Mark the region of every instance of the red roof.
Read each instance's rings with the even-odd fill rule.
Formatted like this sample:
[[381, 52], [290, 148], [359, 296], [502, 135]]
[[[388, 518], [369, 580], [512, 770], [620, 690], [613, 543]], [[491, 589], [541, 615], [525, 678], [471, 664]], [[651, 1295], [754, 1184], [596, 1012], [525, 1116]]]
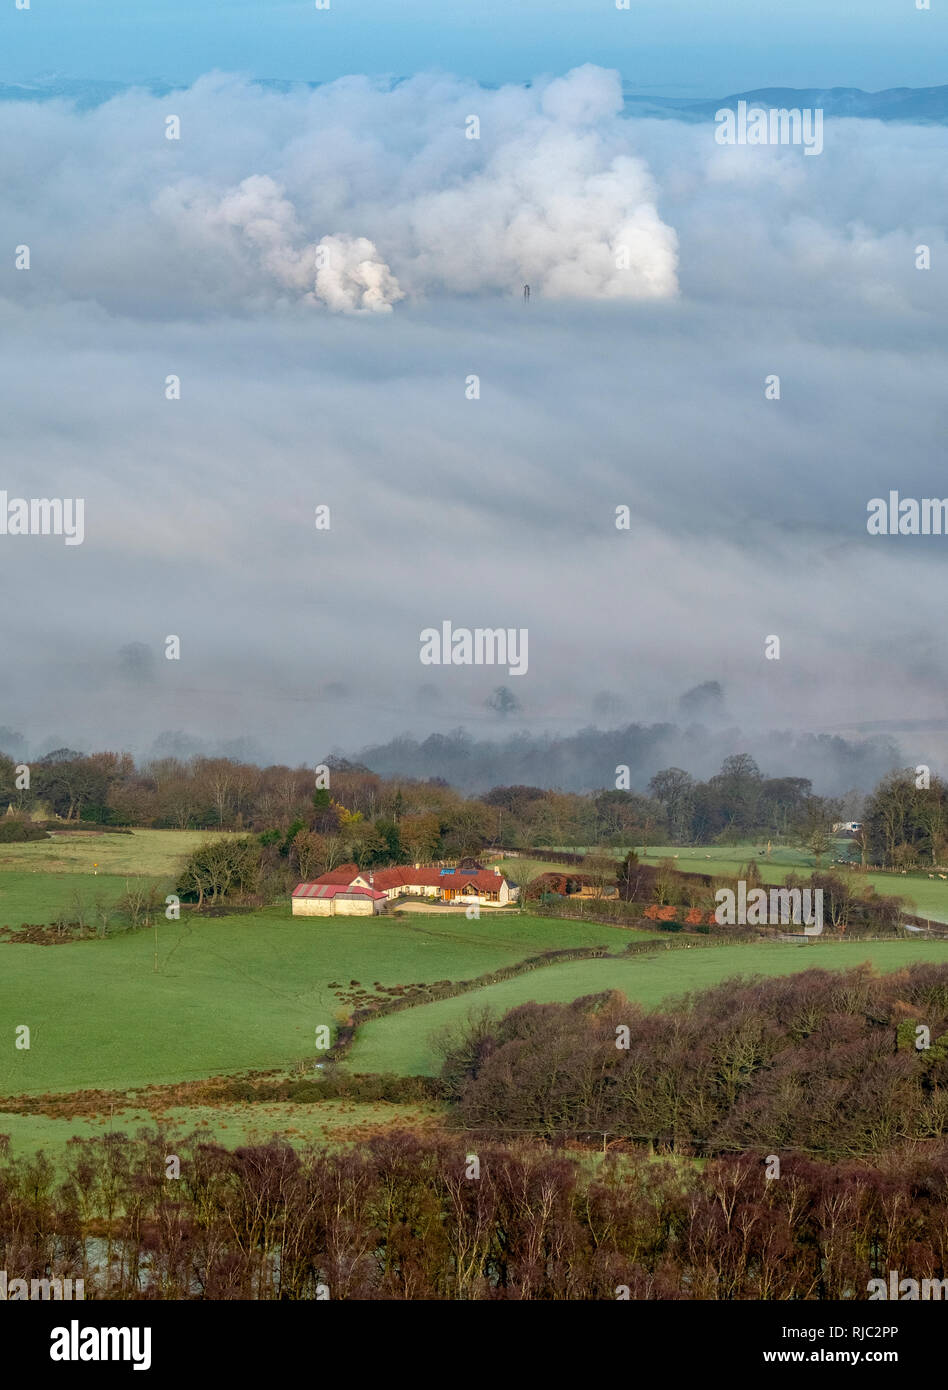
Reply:
[[452, 889], [463, 893], [471, 885], [480, 893], [497, 892], [504, 879], [502, 875], [489, 871], [470, 872], [457, 870], [444, 872], [436, 866], [426, 866], [417, 869], [407, 865], [371, 870], [360, 870], [353, 864], [320, 876], [315, 883], [328, 885], [341, 883], [343, 874], [345, 883], [351, 883], [356, 878], [361, 878], [368, 883], [370, 879], [375, 889], [389, 890], [402, 887], [432, 887], [440, 889]]
[[314, 882], [321, 884], [349, 885], [359, 874], [358, 866], [353, 862], [341, 866], [318, 877]]
[[322, 882], [300, 883], [291, 895], [295, 898], [318, 899], [330, 899], [338, 896], [351, 897], [362, 897], [377, 900], [385, 898], [385, 893], [358, 886], [351, 886], [347, 883], [343, 884], [327, 884]]
[[388, 890], [398, 887], [419, 886], [431, 883], [431, 869], [415, 869], [410, 866], [391, 866], [393, 867], [366, 871], [362, 876], [368, 881], [370, 873], [373, 885], [378, 888]]

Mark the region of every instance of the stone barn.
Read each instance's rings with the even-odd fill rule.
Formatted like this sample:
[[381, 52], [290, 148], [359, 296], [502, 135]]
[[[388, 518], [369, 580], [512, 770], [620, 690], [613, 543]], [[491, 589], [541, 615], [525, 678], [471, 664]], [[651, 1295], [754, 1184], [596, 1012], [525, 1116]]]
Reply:
[[383, 892], [355, 885], [329, 885], [321, 883], [300, 883], [294, 891], [292, 897], [292, 914], [308, 916], [351, 915], [376, 915], [384, 910], [388, 896]]

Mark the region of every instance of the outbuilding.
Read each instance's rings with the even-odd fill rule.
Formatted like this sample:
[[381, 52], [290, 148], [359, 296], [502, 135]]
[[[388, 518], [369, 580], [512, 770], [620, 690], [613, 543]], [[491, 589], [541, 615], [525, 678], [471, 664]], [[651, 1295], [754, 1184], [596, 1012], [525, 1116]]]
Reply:
[[353, 885], [334, 885], [316, 882], [299, 884], [292, 894], [292, 914], [310, 916], [349, 915], [376, 915], [384, 910], [387, 899], [386, 893], [369, 888]]

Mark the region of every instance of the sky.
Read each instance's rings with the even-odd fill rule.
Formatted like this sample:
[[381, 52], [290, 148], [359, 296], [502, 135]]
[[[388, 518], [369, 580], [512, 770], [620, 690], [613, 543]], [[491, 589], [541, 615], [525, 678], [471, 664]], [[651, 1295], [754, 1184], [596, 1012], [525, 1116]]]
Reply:
[[857, 86], [868, 90], [941, 84], [948, 25], [943, 0], [933, 0], [929, 11], [917, 11], [913, 0], [687, 0], [629, 0], [628, 10], [617, 10], [614, 0], [480, 0], [449, 5], [437, 0], [334, 0], [321, 12], [311, 0], [149, 0], [33, 0], [29, 10], [16, 10], [12, 0], [0, 10], [0, 81], [19, 82], [54, 73], [62, 77], [138, 81], [152, 78], [188, 82], [214, 68], [262, 77], [326, 81], [351, 73], [407, 75], [436, 68], [487, 83], [525, 81], [543, 73], [559, 74], [586, 61], [618, 70], [624, 80], [642, 91], [715, 96], [766, 86]]
[[[793, 774], [782, 731], [921, 726], [903, 739], [906, 761], [936, 766], [945, 753], [944, 537], [867, 535], [870, 498], [945, 496], [948, 127], [827, 120], [822, 152], [717, 144], [713, 123], [626, 118], [621, 101], [627, 63], [587, 61], [601, 17], [582, 30], [571, 6], [517, 7], [516, 23], [534, 22], [536, 44], [493, 41], [477, 81], [456, 6], [415, 34], [400, 7], [399, 40], [386, 44], [365, 5], [344, 60], [323, 50], [325, 86], [277, 93], [223, 69], [256, 53], [257, 75], [300, 76], [299, 6], [267, 7], [273, 39], [259, 37], [260, 6], [202, 6], [187, 23], [165, 4], [153, 33], [126, 8], [90, 5], [12, 13], [17, 23], [53, 26], [56, 40], [23, 49], [2, 75], [56, 71], [100, 78], [147, 73], [190, 82], [170, 99], [132, 90], [88, 111], [63, 103], [0, 103], [0, 329], [0, 489], [10, 497], [84, 499], [84, 541], [68, 547], [60, 535], [0, 536], [3, 666], [0, 721], [36, 749], [122, 747], [141, 755], [182, 733], [209, 749], [246, 740], [260, 758], [314, 762], [409, 732], [566, 733], [587, 725], [676, 719], [682, 692], [711, 679], [723, 686], [728, 723], [769, 754], [768, 771]], [[772, 44], [777, 8], [715, 7], [742, 38], [704, 91], [789, 81], [922, 82], [931, 47], [915, 38], [913, 68], [885, 28], [932, 16], [878, 5], [850, 59], [889, 64], [886, 74], [793, 68], [792, 47], [757, 65], [754, 44]], [[421, 633], [443, 624], [528, 631], [529, 669], [420, 663]], [[700, 9], [671, 62], [683, 87], [698, 71], [696, 54], [726, 49]], [[800, 41], [824, 63], [819, 26], [840, 46], [851, 25], [842, 6], [823, 5]], [[677, 7], [634, 14], [657, 46]], [[502, 683], [521, 705], [504, 721], [487, 702]], [[226, 12], [233, 51], [211, 53], [215, 17]], [[378, 75], [373, 52], [410, 75], [398, 83]], [[503, 85], [516, 49], [517, 83]]]

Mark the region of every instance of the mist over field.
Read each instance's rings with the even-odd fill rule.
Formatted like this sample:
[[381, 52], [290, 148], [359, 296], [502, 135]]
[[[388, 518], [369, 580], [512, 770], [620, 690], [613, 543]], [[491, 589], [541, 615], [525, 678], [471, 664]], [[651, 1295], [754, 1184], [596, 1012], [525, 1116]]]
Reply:
[[[826, 792], [871, 785], [893, 762], [937, 764], [946, 746], [941, 537], [868, 536], [865, 517], [871, 497], [945, 495], [944, 465], [946, 127], [827, 116], [824, 151], [716, 145], [712, 119], [628, 118], [619, 74], [589, 63], [564, 76], [488, 90], [465, 78], [423, 73], [401, 82], [353, 75], [317, 88], [272, 89], [220, 72], [166, 95], [133, 89], [86, 109], [64, 101], [0, 101], [0, 152], [6, 245], [30, 245], [30, 272], [1, 264], [3, 486], [11, 497], [85, 498], [85, 542], [68, 548], [58, 536], [7, 536], [0, 553], [5, 588], [3, 722], [31, 750], [228, 751], [265, 760], [316, 761], [331, 749], [395, 772], [589, 787], [608, 783], [619, 760], [648, 774], [672, 762], [705, 776], [730, 752], [748, 749], [769, 772], [810, 776]], [[492, 667], [420, 665], [419, 633], [443, 623], [529, 630], [529, 670], [519, 678]], [[445, 737], [462, 727], [477, 746], [466, 760], [436, 742], [423, 754], [391, 739]], [[717, 680], [724, 703], [695, 716], [678, 705], [685, 691]], [[517, 698], [506, 717], [485, 703], [502, 684]], [[659, 732], [573, 737], [642, 724]], [[932, 271], [916, 270], [917, 245], [930, 247]], [[167, 636], [180, 636], [181, 660], [165, 660]], [[769, 374], [780, 375], [780, 401], [764, 398]], [[169, 114], [180, 117], [181, 140], [164, 139]], [[315, 507], [330, 508], [330, 529], [316, 530]], [[779, 662], [763, 656], [772, 634], [782, 642]], [[165, 399], [168, 376], [180, 378], [180, 400]], [[521, 753], [490, 750], [517, 735]]]

